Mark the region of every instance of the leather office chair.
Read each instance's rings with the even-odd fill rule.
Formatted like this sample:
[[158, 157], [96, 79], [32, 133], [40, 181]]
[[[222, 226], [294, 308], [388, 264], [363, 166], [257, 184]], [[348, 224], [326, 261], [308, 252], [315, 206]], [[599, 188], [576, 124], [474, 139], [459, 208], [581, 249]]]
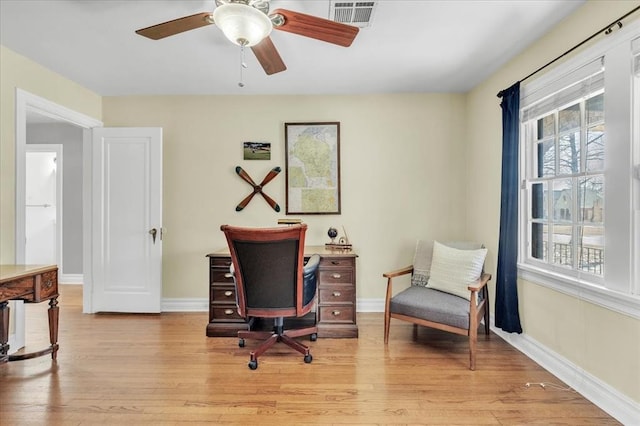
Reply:
[[[388, 345], [390, 319], [394, 318], [413, 323], [415, 337], [418, 325], [437, 329], [469, 337], [469, 351], [470, 369], [475, 370], [476, 359], [477, 331], [481, 320], [484, 319], [484, 326], [487, 339], [489, 335], [489, 298], [487, 284], [492, 275], [483, 272], [483, 267], [486, 251], [482, 245], [473, 243], [449, 243], [443, 244], [418, 241], [413, 264], [404, 268], [384, 273], [383, 276], [388, 279], [385, 303], [384, 343]], [[393, 296], [393, 278], [411, 273], [411, 286]]]
[[[304, 246], [307, 224], [298, 224], [286, 227], [264, 228], [249, 228], [224, 225], [220, 228], [225, 234], [230, 251], [232, 262], [232, 273], [236, 284], [237, 304], [239, 315], [249, 320], [249, 330], [238, 332], [239, 346], [244, 347], [244, 338], [255, 339], [265, 339], [259, 347], [250, 352], [249, 368], [254, 369], [258, 368], [258, 357], [277, 342], [282, 342], [304, 355], [304, 362], [309, 363], [313, 360], [308, 347], [294, 338], [311, 334], [311, 341], [317, 336], [317, 327], [315, 318], [312, 325], [300, 328], [284, 330], [284, 318], [300, 318], [311, 312], [316, 298], [317, 288], [316, 272], [320, 259], [318, 255], [312, 256], [304, 268]], [[274, 318], [273, 331], [251, 330], [256, 318]]]

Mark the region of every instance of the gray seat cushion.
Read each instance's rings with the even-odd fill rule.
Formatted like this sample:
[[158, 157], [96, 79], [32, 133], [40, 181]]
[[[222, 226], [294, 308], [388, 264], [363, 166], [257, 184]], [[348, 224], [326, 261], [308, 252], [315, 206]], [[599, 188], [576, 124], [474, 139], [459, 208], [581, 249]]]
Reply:
[[401, 314], [451, 326], [465, 329], [469, 329], [469, 309], [470, 305], [469, 300], [447, 293], [426, 287], [412, 286], [392, 297], [390, 304], [390, 312]]

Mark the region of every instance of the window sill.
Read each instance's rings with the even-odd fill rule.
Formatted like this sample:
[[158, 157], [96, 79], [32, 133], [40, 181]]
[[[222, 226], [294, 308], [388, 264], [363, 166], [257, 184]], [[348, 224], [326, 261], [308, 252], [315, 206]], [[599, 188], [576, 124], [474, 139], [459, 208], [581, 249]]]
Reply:
[[520, 263], [518, 266], [518, 277], [524, 280], [547, 287], [562, 293], [568, 295], [634, 318], [640, 319], [640, 298], [636, 295], [625, 294], [617, 292], [585, 282], [568, 278], [564, 276], [529, 265]]

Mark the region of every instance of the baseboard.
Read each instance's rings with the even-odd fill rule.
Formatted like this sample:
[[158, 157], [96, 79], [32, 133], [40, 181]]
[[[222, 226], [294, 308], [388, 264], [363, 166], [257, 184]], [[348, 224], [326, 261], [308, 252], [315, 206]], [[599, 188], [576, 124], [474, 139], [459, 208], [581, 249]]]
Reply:
[[61, 284], [83, 284], [84, 280], [84, 275], [82, 274], [59, 274], [58, 281]]
[[208, 299], [198, 298], [163, 298], [161, 302], [161, 312], [208, 312], [209, 307], [209, 303]]
[[[161, 304], [161, 312], [207, 312], [209, 307], [209, 302], [207, 299], [195, 298], [163, 298]], [[384, 299], [358, 299], [356, 309], [357, 312], [384, 312]]]
[[568, 385], [624, 425], [636, 425], [640, 416], [640, 404], [631, 399], [617, 390], [560, 355], [551, 350], [526, 334], [519, 334], [507, 333], [495, 327], [492, 318], [491, 325], [491, 330], [500, 337]]
[[369, 299], [356, 299], [356, 312], [384, 312], [385, 302], [385, 298], [378, 298], [374, 299], [373, 298]]

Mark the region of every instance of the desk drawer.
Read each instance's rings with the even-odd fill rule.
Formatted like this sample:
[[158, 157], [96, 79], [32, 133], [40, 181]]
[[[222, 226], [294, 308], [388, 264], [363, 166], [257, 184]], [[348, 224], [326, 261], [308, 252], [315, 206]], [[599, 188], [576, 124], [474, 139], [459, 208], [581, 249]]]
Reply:
[[35, 290], [35, 301], [37, 302], [51, 298], [58, 295], [57, 271], [52, 271], [43, 273], [40, 281]]
[[341, 257], [322, 257], [320, 261], [319, 268], [332, 267], [336, 267], [355, 268], [355, 259], [351, 257], [339, 258]]
[[223, 285], [213, 285], [211, 288], [211, 302], [214, 304], [218, 304], [222, 303], [227, 304], [236, 304], [236, 290], [235, 286]]
[[210, 267], [218, 267], [227, 271], [228, 271], [231, 264], [231, 258], [229, 257], [211, 257], [210, 260]]
[[232, 277], [230, 276], [226, 277], [228, 276], [225, 275], [229, 273], [229, 269], [224, 270], [214, 269], [212, 268], [210, 272], [210, 282], [211, 284], [218, 283], [232, 283], [234, 282]]
[[35, 277], [27, 277], [12, 281], [3, 285], [0, 289], [0, 300], [4, 301], [12, 299], [26, 299], [24, 298], [33, 299], [34, 283]]
[[223, 322], [236, 320], [237, 321], [244, 322], [244, 319], [238, 314], [236, 305], [228, 305], [226, 306], [214, 306], [211, 310], [213, 314], [211, 320], [213, 322]]
[[320, 269], [319, 276], [320, 285], [329, 284], [353, 284], [353, 269], [328, 269], [324, 270]]
[[321, 306], [319, 309], [319, 323], [347, 323], [351, 324], [355, 323], [354, 318], [354, 309], [353, 305], [335, 305], [331, 306]]
[[322, 286], [319, 290], [319, 304], [332, 304], [336, 303], [341, 304], [347, 303], [349, 304], [353, 304], [355, 288], [352, 286]]

